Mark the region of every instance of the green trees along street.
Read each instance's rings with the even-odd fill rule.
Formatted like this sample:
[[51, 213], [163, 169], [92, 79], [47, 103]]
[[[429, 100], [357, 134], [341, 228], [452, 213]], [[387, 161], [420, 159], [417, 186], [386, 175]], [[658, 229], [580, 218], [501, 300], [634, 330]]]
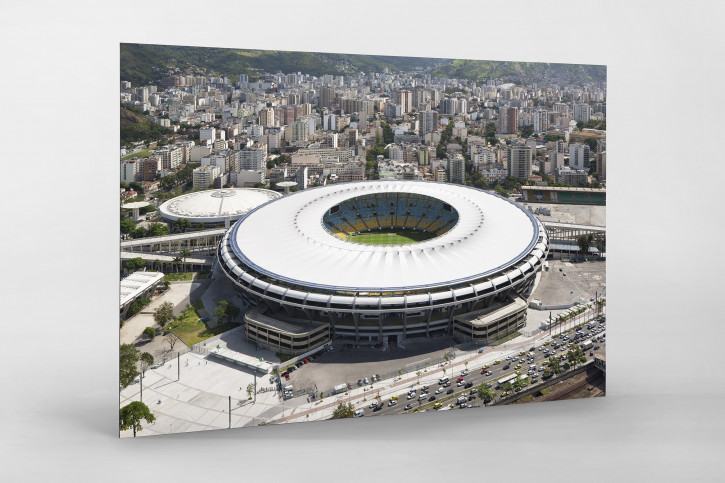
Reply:
[[145, 376], [145, 371], [153, 365], [154, 361], [153, 355], [147, 352], [145, 352], [141, 354], [140, 358], [141, 366], [141, 370], [142, 376]]
[[150, 423], [154, 422], [156, 418], [145, 404], [139, 401], [134, 401], [120, 409], [119, 418], [119, 429], [122, 431], [132, 429], [134, 438], [137, 432], [142, 430], [141, 420], [146, 421], [146, 423]]
[[174, 307], [171, 302], [168, 301], [163, 303], [155, 309], [153, 317], [155, 322], [163, 329], [174, 317], [173, 313]]
[[121, 390], [129, 386], [133, 381], [138, 373], [137, 367], [136, 366], [139, 360], [139, 351], [132, 344], [122, 344], [120, 347], [120, 374], [119, 381]]
[[333, 412], [331, 419], [337, 419], [352, 418], [354, 414], [354, 406], [350, 403], [340, 403]]

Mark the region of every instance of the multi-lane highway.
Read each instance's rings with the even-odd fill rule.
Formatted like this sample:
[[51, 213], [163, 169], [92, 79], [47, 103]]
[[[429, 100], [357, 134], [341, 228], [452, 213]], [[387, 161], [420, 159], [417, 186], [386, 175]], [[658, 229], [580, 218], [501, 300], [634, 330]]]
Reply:
[[[470, 391], [483, 383], [490, 383], [492, 388], [499, 396], [502, 391], [496, 391], [497, 381], [518, 371], [526, 375], [530, 365], [537, 365], [538, 383], [542, 382], [543, 371], [540, 371], [544, 362], [552, 355], [560, 356], [566, 354], [569, 349], [567, 345], [575, 333], [575, 328], [558, 335], [544, 338], [528, 347], [522, 347], [515, 349], [504, 349], [487, 352], [485, 356], [471, 358], [467, 363], [455, 360], [444, 366], [446, 369], [445, 376], [449, 376], [450, 386], [444, 387], [439, 384], [439, 378], [444, 376], [440, 370], [429, 376], [424, 375], [410, 383], [396, 387], [394, 391], [381, 392], [381, 402], [382, 408], [376, 411], [370, 407], [371, 400], [352, 400], [356, 409], [364, 409], [366, 416], [390, 414], [410, 413], [423, 408], [431, 409], [434, 403], [440, 401], [445, 406], [455, 402], [462, 394], [469, 395]], [[583, 352], [589, 362], [592, 358], [589, 353], [605, 353], [606, 337], [600, 342], [603, 331], [594, 332], [582, 328], [582, 333], [586, 334], [577, 345], [596, 337], [598, 342], [593, 345], [600, 347], [596, 351], [589, 349]], [[464, 381], [472, 383], [473, 387], [457, 386], [457, 380], [461, 376]], [[468, 402], [468, 404], [482, 407], [483, 403], [476, 394], [476, 398]], [[394, 393], [398, 395], [397, 404], [389, 406], [389, 399]], [[415, 398], [407, 399], [407, 391], [415, 389]], [[428, 386], [427, 397], [420, 399], [424, 386]], [[484, 374], [481, 373], [484, 365], [488, 366]], [[569, 336], [568, 340], [564, 341], [561, 336]], [[404, 409], [409, 403], [412, 407], [408, 410]], [[428, 401], [431, 396], [435, 397], [435, 401]], [[554, 344], [560, 344], [558, 349], [554, 349]], [[437, 390], [442, 387], [443, 391], [436, 394]], [[529, 359], [529, 354], [533, 354], [533, 359]], [[462, 371], [467, 371], [467, 374], [462, 376]], [[549, 345], [543, 345], [549, 340]], [[497, 359], [500, 364], [494, 364]], [[452, 389], [452, 394], [447, 393]]]

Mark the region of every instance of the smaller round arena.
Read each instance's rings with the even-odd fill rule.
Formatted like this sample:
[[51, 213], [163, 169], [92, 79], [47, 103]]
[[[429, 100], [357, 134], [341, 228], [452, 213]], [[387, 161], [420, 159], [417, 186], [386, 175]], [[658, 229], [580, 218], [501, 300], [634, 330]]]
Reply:
[[281, 194], [271, 190], [252, 188], [227, 188], [201, 191], [180, 196], [167, 201], [160, 206], [159, 210], [163, 218], [171, 222], [181, 219], [186, 219], [195, 224], [219, 224], [232, 223], [259, 206], [282, 196]]

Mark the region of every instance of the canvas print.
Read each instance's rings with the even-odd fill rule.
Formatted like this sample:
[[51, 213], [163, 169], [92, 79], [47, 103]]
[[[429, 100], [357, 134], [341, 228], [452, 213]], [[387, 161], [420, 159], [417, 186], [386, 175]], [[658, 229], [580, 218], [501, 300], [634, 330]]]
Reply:
[[606, 66], [128, 44], [120, 44], [120, 436], [131, 437], [350, 418], [360, 421], [380, 416], [421, 417], [421, 413], [456, 411], [496, 411], [495, 406], [604, 396], [606, 373]]

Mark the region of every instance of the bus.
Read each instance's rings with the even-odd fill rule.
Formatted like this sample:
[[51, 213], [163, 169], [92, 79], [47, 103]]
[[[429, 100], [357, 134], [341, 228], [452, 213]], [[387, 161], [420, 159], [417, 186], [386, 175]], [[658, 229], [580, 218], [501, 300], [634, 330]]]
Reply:
[[505, 383], [508, 382], [514, 383], [512, 382], [519, 376], [515, 373], [513, 373], [503, 378], [498, 380], [497, 383], [500, 386]]

